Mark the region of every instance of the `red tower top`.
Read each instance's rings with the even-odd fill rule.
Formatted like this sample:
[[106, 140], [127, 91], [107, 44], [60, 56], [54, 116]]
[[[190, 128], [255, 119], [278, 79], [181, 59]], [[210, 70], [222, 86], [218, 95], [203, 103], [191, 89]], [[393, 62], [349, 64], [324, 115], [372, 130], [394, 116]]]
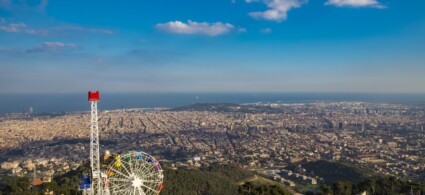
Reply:
[[90, 102], [99, 101], [100, 99], [100, 95], [99, 91], [93, 92], [89, 91], [88, 94], [88, 101]]

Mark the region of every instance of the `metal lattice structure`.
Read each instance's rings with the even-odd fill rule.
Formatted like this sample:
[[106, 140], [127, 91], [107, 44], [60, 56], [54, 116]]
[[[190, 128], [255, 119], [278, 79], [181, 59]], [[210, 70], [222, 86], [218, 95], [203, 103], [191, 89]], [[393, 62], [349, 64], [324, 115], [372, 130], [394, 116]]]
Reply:
[[109, 182], [109, 189], [112, 195], [117, 195], [157, 195], [163, 187], [162, 185], [164, 176], [163, 175], [163, 171], [159, 163], [155, 158], [148, 154], [144, 152], [140, 151], [133, 151], [126, 154], [116, 156], [114, 160], [110, 165], [107, 173]]
[[97, 103], [100, 99], [100, 95], [98, 91], [94, 92], [88, 92], [88, 100], [91, 104], [90, 137], [90, 155], [91, 179], [87, 174], [82, 179], [83, 183], [79, 187], [83, 194], [96, 195], [120, 195], [124, 194], [137, 195], [157, 195], [163, 187], [162, 185], [163, 179], [163, 171], [158, 161], [150, 155], [141, 151], [135, 151], [122, 155], [115, 156], [107, 171], [101, 172], [100, 152], [98, 118]]
[[88, 99], [90, 103], [91, 101], [91, 109], [90, 132], [90, 164], [92, 171], [92, 178], [91, 183], [90, 194], [94, 195], [98, 195], [103, 194], [102, 191], [102, 182], [100, 166], [99, 135], [98, 120], [97, 103], [99, 100], [99, 93], [98, 91], [94, 93], [89, 91], [89, 95]]

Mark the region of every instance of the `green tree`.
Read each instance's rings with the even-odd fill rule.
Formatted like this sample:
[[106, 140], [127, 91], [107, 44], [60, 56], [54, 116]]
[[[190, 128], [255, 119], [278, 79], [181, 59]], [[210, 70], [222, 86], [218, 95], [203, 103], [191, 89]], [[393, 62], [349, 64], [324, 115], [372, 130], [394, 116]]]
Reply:
[[343, 182], [339, 181], [339, 182], [334, 183], [333, 188], [334, 189], [332, 189], [335, 194], [342, 195], [351, 195], [352, 193], [353, 187], [351, 182]]
[[320, 194], [325, 195], [333, 195], [333, 192], [331, 187], [325, 184], [325, 185], [322, 186], [320, 190]]

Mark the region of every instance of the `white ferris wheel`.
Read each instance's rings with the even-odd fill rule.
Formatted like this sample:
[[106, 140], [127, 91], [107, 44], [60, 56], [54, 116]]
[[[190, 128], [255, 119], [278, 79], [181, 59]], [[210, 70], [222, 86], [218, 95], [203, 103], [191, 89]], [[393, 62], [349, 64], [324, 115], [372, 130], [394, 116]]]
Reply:
[[110, 194], [115, 195], [157, 195], [163, 187], [162, 184], [164, 176], [161, 167], [159, 163], [155, 158], [148, 154], [144, 152], [140, 151], [133, 151], [122, 155], [115, 156], [114, 160], [110, 165], [107, 172], [108, 178], [108, 182]]

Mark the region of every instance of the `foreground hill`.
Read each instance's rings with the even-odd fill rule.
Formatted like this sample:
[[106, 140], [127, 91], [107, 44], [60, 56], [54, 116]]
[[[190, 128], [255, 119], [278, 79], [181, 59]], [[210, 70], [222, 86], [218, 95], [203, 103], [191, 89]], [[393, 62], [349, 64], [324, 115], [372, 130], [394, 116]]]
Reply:
[[165, 177], [164, 185], [166, 188], [160, 194], [238, 194], [238, 187], [237, 182], [245, 178], [253, 176], [253, 174], [251, 173], [230, 165], [215, 165], [210, 167], [209, 167], [198, 170], [178, 170], [166, 169], [164, 173]]
[[167, 187], [160, 194], [173, 194], [192, 195], [211, 194], [209, 195], [244, 194], [292, 194], [291, 192], [278, 184], [257, 176], [250, 172], [231, 165], [222, 165], [216, 164], [209, 167], [203, 168], [199, 170], [174, 170], [168, 169], [165, 173], [166, 178], [163, 184]]
[[[164, 183], [165, 189], [161, 190], [161, 194], [185, 195], [235, 195], [241, 194], [246, 195], [256, 195], [281, 194], [285, 195], [294, 194], [291, 188], [283, 187], [279, 184], [233, 165], [221, 164], [214, 164], [210, 166], [197, 169], [181, 169], [175, 170], [164, 164]], [[338, 163], [326, 161], [318, 161], [301, 165], [308, 171], [313, 171], [318, 176], [325, 178], [327, 184], [312, 188], [305, 192], [308, 194], [344, 195], [358, 194], [367, 191], [368, 194], [425, 194], [425, 184], [418, 183], [401, 180], [394, 177], [382, 177], [376, 176], [364, 178], [367, 177], [362, 171], [352, 167]], [[54, 178], [52, 182], [42, 184], [36, 188], [30, 188], [30, 182], [28, 178], [0, 176], [0, 195], [4, 194], [19, 195], [41, 195], [48, 189], [52, 190], [57, 194], [63, 194], [68, 195], [81, 194], [77, 189], [79, 178], [83, 172], [88, 172], [88, 164], [76, 170]]]
[[[164, 183], [165, 189], [161, 190], [161, 194], [190, 195], [199, 195], [203, 194], [216, 195], [224, 195], [229, 194], [233, 195], [240, 194], [292, 194], [287, 190], [275, 183], [258, 182], [262, 180], [250, 181], [250, 178], [255, 178], [254, 174], [248, 171], [244, 170], [232, 165], [215, 164], [208, 167], [201, 168], [196, 170], [190, 169], [181, 169], [175, 170], [164, 166]], [[53, 181], [32, 189], [29, 188], [30, 182], [28, 178], [8, 177], [4, 177], [0, 178], [0, 194], [41, 194], [48, 189], [52, 190], [56, 193], [61, 194], [81, 194], [76, 190], [79, 183], [79, 178], [83, 173], [88, 171], [87, 167], [83, 166], [78, 169], [67, 173], [61, 176], [55, 177]]]

